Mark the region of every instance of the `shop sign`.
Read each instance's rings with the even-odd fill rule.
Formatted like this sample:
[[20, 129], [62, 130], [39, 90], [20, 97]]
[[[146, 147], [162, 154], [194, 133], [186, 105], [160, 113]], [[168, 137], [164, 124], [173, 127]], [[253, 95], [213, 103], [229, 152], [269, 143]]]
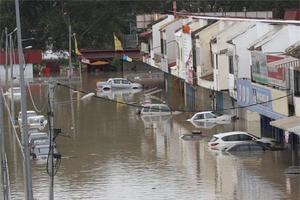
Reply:
[[[272, 98], [276, 98], [278, 96], [272, 95], [273, 91], [267, 88], [259, 86], [256, 84], [251, 83], [251, 81], [247, 79], [240, 79], [238, 80], [237, 81], [237, 101], [239, 106], [246, 107], [250, 110], [273, 119], [277, 119], [282, 118], [287, 116], [287, 114], [286, 109], [280, 109], [274, 108], [274, 105], [278, 106], [272, 101]], [[287, 107], [287, 100], [285, 101], [284, 99], [284, 103], [282, 106], [283, 108]], [[275, 112], [278, 111], [280, 112]]]

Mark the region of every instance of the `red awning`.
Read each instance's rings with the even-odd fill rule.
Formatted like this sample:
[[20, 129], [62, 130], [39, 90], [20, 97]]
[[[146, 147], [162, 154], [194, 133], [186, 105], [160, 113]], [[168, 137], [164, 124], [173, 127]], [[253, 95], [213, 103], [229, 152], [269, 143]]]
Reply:
[[[33, 50], [29, 49], [24, 51], [24, 55], [25, 63], [30, 64], [41, 64], [42, 62], [42, 50]], [[5, 52], [1, 51], [3, 52], [0, 52], [0, 64], [3, 65], [7, 62], [5, 62], [6, 55], [5, 57]], [[15, 57], [14, 64], [19, 64], [18, 53], [16, 50], [14, 53]], [[9, 54], [8, 56], [8, 64], [9, 62]]]

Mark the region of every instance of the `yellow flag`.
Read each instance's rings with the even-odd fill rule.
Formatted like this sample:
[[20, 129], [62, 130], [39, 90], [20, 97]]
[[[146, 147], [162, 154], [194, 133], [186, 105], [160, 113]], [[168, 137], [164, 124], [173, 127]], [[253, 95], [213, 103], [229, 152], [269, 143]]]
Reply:
[[75, 49], [75, 53], [77, 56], [81, 56], [82, 55], [78, 48], [76, 36], [74, 33], [74, 43]]
[[120, 40], [116, 37], [115, 32], [114, 34], [114, 39], [115, 51], [123, 51], [122, 45]]

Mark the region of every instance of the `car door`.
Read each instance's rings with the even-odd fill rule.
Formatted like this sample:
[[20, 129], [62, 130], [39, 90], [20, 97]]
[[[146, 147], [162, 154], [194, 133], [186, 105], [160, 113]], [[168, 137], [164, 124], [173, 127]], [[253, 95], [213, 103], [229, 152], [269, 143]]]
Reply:
[[112, 87], [116, 88], [120, 88], [121, 86], [121, 80], [119, 79], [115, 79], [114, 81], [113, 79]]
[[239, 135], [241, 134], [235, 134], [231, 135], [222, 137], [222, 140], [225, 142], [220, 143], [220, 146], [221, 148], [228, 147], [235, 144], [240, 142], [240, 138]]
[[125, 88], [130, 88], [131, 87], [130, 83], [131, 84], [129, 80], [125, 79], [123, 79], [121, 80], [122, 84], [121, 83], [122, 86], [120, 87]]
[[203, 113], [199, 114], [197, 114], [194, 118], [193, 120], [197, 121], [201, 121], [204, 122], [205, 121], [205, 117]]
[[152, 107], [151, 105], [150, 111], [151, 115], [159, 115], [160, 113], [160, 107], [157, 105], [153, 105]]
[[216, 120], [215, 116], [211, 113], [205, 113], [205, 121], [211, 122], [215, 122]]

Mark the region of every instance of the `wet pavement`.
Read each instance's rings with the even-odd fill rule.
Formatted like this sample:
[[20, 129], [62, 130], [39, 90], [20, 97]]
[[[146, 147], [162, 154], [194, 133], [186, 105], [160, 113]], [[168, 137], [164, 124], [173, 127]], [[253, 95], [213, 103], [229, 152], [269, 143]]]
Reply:
[[[257, 154], [227, 155], [208, 149], [207, 142], [213, 134], [224, 131], [239, 130], [250, 130], [259, 136], [259, 124], [254, 122], [249, 123], [239, 120], [228, 124], [212, 125], [202, 124], [194, 125], [186, 121], [190, 114], [184, 113], [172, 116], [156, 117], [141, 117], [136, 114], [136, 107], [127, 106], [123, 104], [92, 97], [84, 100], [79, 100], [83, 95], [77, 92], [72, 92], [73, 106], [70, 105], [70, 92], [66, 87], [56, 86], [55, 91], [55, 127], [63, 130], [63, 136], [58, 136], [57, 143], [58, 149], [63, 157], [59, 170], [55, 178], [55, 199], [98, 199], [109, 200], [126, 199], [130, 200], [177, 199], [273, 199], [293, 199], [298, 200], [300, 196], [300, 174], [289, 173], [289, 169], [300, 165], [300, 152], [291, 150], [279, 151], [269, 151]], [[21, 155], [13, 135], [6, 133], [6, 140], [12, 199], [23, 199], [23, 177]], [[32, 166], [34, 198], [39, 199], [48, 199], [48, 182], [49, 182], [45, 164], [41, 164], [33, 161]], [[96, 82], [111, 77], [117, 77], [121, 74], [100, 72], [83, 75], [82, 83], [75, 84], [71, 86], [87, 92], [95, 92]], [[47, 86], [36, 84], [31, 86], [31, 90], [36, 107], [43, 108], [42, 114], [46, 114]], [[132, 93], [118, 93], [105, 95], [120, 102], [140, 102], [142, 92]], [[180, 139], [181, 135], [190, 133], [193, 131], [201, 131], [204, 137], [198, 140], [187, 141]], [[163, 87], [163, 83], [146, 83], [148, 87]], [[33, 110], [33, 106], [28, 96], [28, 108]], [[166, 98], [167, 93], [161, 95]], [[21, 109], [17, 106], [17, 111]]]

